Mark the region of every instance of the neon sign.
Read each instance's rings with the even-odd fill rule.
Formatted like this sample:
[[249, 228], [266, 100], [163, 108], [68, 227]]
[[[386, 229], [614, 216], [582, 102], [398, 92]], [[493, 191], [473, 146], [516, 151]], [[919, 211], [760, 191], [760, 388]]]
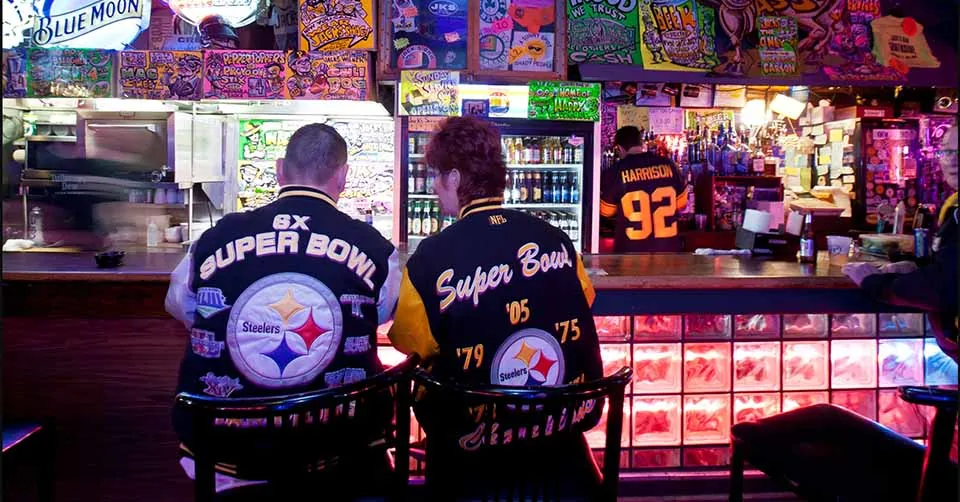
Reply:
[[214, 14], [220, 15], [235, 28], [241, 27], [249, 24], [256, 19], [259, 6], [259, 0], [168, 0], [168, 4], [171, 9], [189, 23], [196, 25], [206, 16]]
[[32, 39], [33, 46], [48, 48], [71, 48], [124, 49], [136, 39], [149, 25], [151, 6], [150, 0], [34, 0], [37, 13], [33, 26]]

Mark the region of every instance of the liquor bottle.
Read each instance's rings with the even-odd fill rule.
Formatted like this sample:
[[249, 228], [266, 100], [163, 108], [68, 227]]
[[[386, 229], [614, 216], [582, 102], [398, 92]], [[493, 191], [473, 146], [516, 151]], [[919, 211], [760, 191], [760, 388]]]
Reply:
[[540, 164], [542, 160], [542, 145], [538, 139], [532, 138], [533, 144], [532, 150], [533, 156], [532, 164]]
[[425, 194], [425, 178], [424, 180], [425, 169], [422, 164], [417, 164], [415, 172], [415, 193], [420, 194]]
[[410, 164], [408, 171], [408, 193], [412, 194], [416, 194], [415, 187], [415, 176], [417, 164]]
[[542, 198], [543, 202], [547, 203], [551, 203], [553, 199], [553, 178], [554, 174], [550, 171], [544, 171], [543, 176], [542, 183], [543, 191]]
[[807, 213], [804, 218], [804, 228], [801, 234], [800, 244], [799, 259], [800, 263], [816, 263], [816, 251], [815, 234], [813, 228], [813, 213]]
[[546, 138], [543, 143], [542, 156], [542, 160], [541, 158], [543, 164], [552, 164], [556, 162], [553, 155], [554, 152], [552, 140], [551, 138]]
[[532, 163], [533, 156], [532, 145], [530, 138], [525, 138], [522, 140], [523, 148], [523, 152], [521, 162], [521, 164], [528, 164]]
[[527, 178], [527, 174], [521, 171], [519, 174], [519, 196], [516, 202], [520, 203], [524, 203], [528, 202], [529, 195], [529, 183]]
[[553, 162], [557, 164], [563, 163], [563, 147], [560, 138], [553, 138], [553, 150], [554, 148], [553, 157]]
[[509, 164], [515, 163], [514, 160], [516, 157], [516, 146], [511, 138], [505, 139], [507, 156], [506, 161]]
[[413, 219], [410, 234], [416, 236], [422, 235], [422, 207], [420, 202], [415, 202], [414, 205]]
[[657, 149], [655, 138], [656, 138], [651, 128], [647, 133], [644, 139], [646, 146], [646, 151], [651, 153], [655, 153]]
[[570, 193], [571, 194], [570, 198], [570, 202], [575, 204], [579, 202], [579, 196], [580, 198], [578, 180], [576, 174], [571, 174]]
[[426, 172], [425, 177], [425, 194], [433, 194], [434, 192], [435, 174], [429, 169], [425, 169]]
[[521, 177], [521, 173], [515, 170], [513, 174], [513, 178], [511, 192], [511, 203], [515, 204], [520, 202], [520, 197], [521, 195], [520, 190], [522, 183]]
[[433, 233], [435, 234], [440, 232], [440, 215], [439, 204], [436, 202], [431, 203], [430, 221], [430, 225]]
[[561, 184], [560, 182], [561, 195], [559, 203], [570, 203], [571, 197], [571, 192], [569, 183], [569, 176], [565, 173], [561, 175]]
[[543, 202], [542, 193], [543, 195], [543, 189], [541, 184], [542, 180], [540, 171], [536, 171], [533, 173], [532, 188], [532, 203], [539, 203]]
[[563, 164], [572, 164], [573, 162], [574, 155], [573, 151], [573, 147], [568, 143], [566, 143], [563, 148]]

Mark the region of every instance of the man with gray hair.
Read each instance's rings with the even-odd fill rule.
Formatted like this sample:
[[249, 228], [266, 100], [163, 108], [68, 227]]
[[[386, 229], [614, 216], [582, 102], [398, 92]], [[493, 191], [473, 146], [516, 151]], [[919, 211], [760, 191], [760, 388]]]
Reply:
[[[217, 398], [258, 397], [292, 394], [349, 384], [383, 371], [376, 350], [376, 328], [392, 318], [401, 279], [397, 250], [372, 227], [340, 212], [335, 206], [348, 178], [347, 145], [338, 132], [329, 125], [309, 124], [296, 131], [290, 139], [284, 159], [277, 160], [278, 200], [252, 211], [229, 214], [200, 236], [172, 275], [165, 305], [168, 312], [188, 328], [190, 336], [180, 368], [178, 392], [209, 395]], [[183, 444], [182, 464], [190, 475], [193, 469], [191, 450], [192, 432], [189, 418], [174, 410], [174, 426]], [[243, 482], [244, 457], [234, 466], [218, 466], [218, 490]], [[361, 444], [382, 444], [391, 416], [389, 406], [385, 406], [383, 422], [372, 426], [371, 436]], [[252, 445], [248, 455], [256, 462], [256, 452]]]

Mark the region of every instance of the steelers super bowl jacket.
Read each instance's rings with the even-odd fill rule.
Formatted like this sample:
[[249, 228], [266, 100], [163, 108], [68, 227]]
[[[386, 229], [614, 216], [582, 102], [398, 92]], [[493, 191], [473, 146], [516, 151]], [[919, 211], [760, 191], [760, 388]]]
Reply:
[[478, 200], [465, 207], [459, 220], [439, 234], [423, 241], [408, 261], [402, 277], [398, 305], [390, 337], [397, 349], [405, 353], [417, 353], [431, 363], [431, 372], [469, 384], [526, 385], [554, 385], [598, 379], [603, 375], [597, 335], [590, 308], [594, 298], [594, 291], [573, 244], [564, 232], [533, 216], [501, 207], [501, 198]]
[[[389, 320], [395, 307], [401, 275], [397, 250], [373, 228], [340, 212], [331, 198], [317, 189], [287, 186], [280, 189], [277, 201], [250, 212], [229, 214], [202, 235], [173, 273], [165, 308], [191, 331], [181, 366], [178, 391], [228, 398], [288, 394], [347, 384], [383, 371], [376, 350], [376, 326]], [[182, 438], [189, 433], [189, 421], [175, 416], [175, 425]]]

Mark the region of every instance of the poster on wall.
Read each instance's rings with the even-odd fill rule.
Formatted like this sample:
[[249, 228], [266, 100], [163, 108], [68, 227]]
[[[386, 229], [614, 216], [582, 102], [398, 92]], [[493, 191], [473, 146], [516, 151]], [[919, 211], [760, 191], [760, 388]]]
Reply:
[[700, 129], [704, 131], [717, 130], [721, 124], [725, 127], [729, 124], [734, 123], [735, 117], [735, 112], [730, 110], [704, 109], [702, 110], [684, 110], [685, 116], [684, 121], [686, 129]]
[[680, 99], [680, 107], [703, 108], [713, 107], [714, 94], [713, 85], [707, 84], [683, 84]]
[[426, 69], [441, 69], [450, 70], [467, 69], [467, 30], [468, 0], [398, 0], [391, 2], [390, 22], [392, 35], [390, 51], [390, 67], [401, 70]]
[[299, 0], [299, 26], [300, 30], [299, 49], [305, 51], [322, 51], [352, 49], [375, 50], [375, 26], [373, 0]]
[[663, 107], [660, 108], [650, 108], [648, 113], [649, 121], [649, 129], [655, 133], [660, 135], [665, 134], [683, 134], [684, 130], [684, 111], [682, 108], [674, 107], [667, 108]]
[[155, 51], [124, 51], [119, 54], [119, 76], [120, 96], [124, 98], [149, 99], [168, 99], [199, 100], [202, 96], [202, 84], [201, 75], [203, 64], [201, 52]]
[[2, 97], [7, 98], [21, 98], [26, 96], [26, 50], [22, 48], [16, 49], [4, 49], [2, 52], [2, 76], [3, 92]]
[[556, 49], [556, 5], [554, 0], [481, 0], [479, 4], [479, 45], [480, 69], [488, 70], [538, 72], [554, 72], [554, 53]]
[[313, 52], [294, 51], [287, 54], [286, 90], [290, 99], [323, 99], [366, 100], [369, 84], [369, 53], [361, 51]]
[[113, 51], [96, 49], [38, 49], [27, 49], [27, 97], [66, 97], [70, 98], [91, 97], [113, 97]]
[[715, 87], [714, 106], [720, 108], [742, 108], [746, 103], [746, 97], [747, 85], [718, 85]]
[[594, 83], [548, 81], [529, 81], [528, 119], [551, 120], [600, 121], [600, 84]]
[[459, 112], [458, 93], [459, 73], [448, 71], [414, 71], [402, 71], [399, 90], [400, 106], [400, 115], [456, 116]]
[[244, 99], [251, 98], [274, 99], [285, 99], [286, 55], [283, 51], [243, 51], [239, 50], [225, 51], [204, 51], [204, 86], [203, 97], [209, 99]]
[[940, 61], [934, 57], [923, 33], [924, 27], [911, 18], [900, 18], [892, 16], [886, 16], [872, 21], [871, 26], [874, 39], [874, 54], [879, 64], [895, 68], [900, 68], [902, 73], [906, 73], [908, 68], [940, 68]]
[[634, 0], [622, 0], [614, 3], [608, 2], [602, 3], [580, 0], [566, 0], [567, 30], [567, 64], [593, 63], [616, 64], [639, 64], [641, 60], [638, 39], [639, 28], [638, 3]]
[[[873, 51], [874, 43], [871, 22], [881, 17], [880, 0], [862, 0], [855, 2], [842, 2], [842, 12], [831, 27], [832, 36], [823, 47], [826, 57], [822, 70], [831, 80], [856, 81], [876, 81], [897, 82], [905, 80], [906, 68], [885, 66], [878, 63]], [[809, 45], [809, 35], [803, 42]], [[839, 65], [833, 61], [842, 61]]]
[[664, 92], [664, 84], [644, 83], [637, 84], [635, 105], [640, 106], [672, 106], [674, 97]]
[[716, 13], [713, 8], [699, 3], [695, 0], [654, 0], [650, 2], [641, 2], [639, 9], [639, 21], [640, 45], [644, 69], [650, 70], [697, 71], [702, 72], [717, 65], [715, 33]]
[[797, 51], [798, 37], [797, 23], [795, 18], [783, 16], [759, 16], [757, 23], [759, 35], [759, 48], [760, 68], [762, 75], [795, 75], [799, 73], [799, 63]]

